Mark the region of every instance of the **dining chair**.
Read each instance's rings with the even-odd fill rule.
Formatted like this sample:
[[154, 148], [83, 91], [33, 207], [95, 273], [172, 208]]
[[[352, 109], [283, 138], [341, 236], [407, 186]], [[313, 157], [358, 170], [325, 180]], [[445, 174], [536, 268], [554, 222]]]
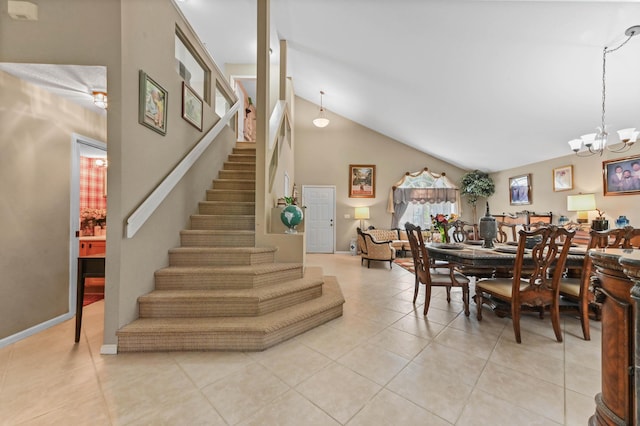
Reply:
[[[553, 328], [558, 342], [562, 341], [559, 318], [559, 283], [563, 273], [564, 266], [574, 233], [552, 225], [531, 231], [520, 230], [514, 268], [513, 278], [496, 278], [480, 279], [476, 284], [477, 320], [482, 321], [482, 304], [486, 303], [495, 307], [500, 302], [509, 304], [516, 341], [521, 344], [520, 319], [522, 308], [531, 308], [538, 311], [542, 319], [545, 307], [550, 309]], [[537, 241], [531, 249], [526, 249], [527, 241]], [[529, 275], [525, 278], [522, 271], [526, 268]]]
[[445, 266], [439, 264], [437, 268], [433, 268], [434, 265], [430, 258], [426, 249], [421, 228], [408, 222], [406, 222], [405, 227], [410, 244], [414, 263], [415, 285], [414, 290], [413, 303], [415, 304], [417, 297], [420, 283], [425, 284], [425, 298], [423, 315], [427, 315], [430, 303], [431, 289], [434, 286], [442, 286], [446, 287], [447, 297], [447, 303], [451, 301], [450, 291], [452, 287], [462, 287], [462, 299], [464, 306], [464, 311], [466, 316], [470, 316], [469, 303], [469, 279], [464, 275], [456, 271], [452, 265]]
[[478, 225], [474, 224], [458, 219], [451, 223], [449, 227], [453, 229], [450, 234], [454, 242], [458, 243], [462, 243], [468, 240], [479, 240]]
[[584, 340], [590, 340], [590, 330], [589, 315], [592, 311], [597, 319], [600, 317], [600, 309], [593, 292], [589, 289], [592, 285], [592, 280], [596, 279], [593, 274], [593, 267], [591, 259], [588, 253], [589, 249], [600, 248], [632, 248], [634, 241], [640, 239], [640, 229], [636, 229], [630, 226], [624, 228], [602, 231], [590, 230], [590, 237], [586, 252], [580, 277], [576, 278], [566, 277], [561, 278], [559, 286], [559, 292], [561, 297], [565, 300], [571, 302], [571, 304], [563, 304], [561, 307], [562, 312], [577, 312], [580, 319]]
[[496, 241], [499, 243], [505, 243], [511, 241], [517, 241], [517, 236], [518, 228], [522, 228], [524, 224], [517, 223], [497, 222], [497, 234]]

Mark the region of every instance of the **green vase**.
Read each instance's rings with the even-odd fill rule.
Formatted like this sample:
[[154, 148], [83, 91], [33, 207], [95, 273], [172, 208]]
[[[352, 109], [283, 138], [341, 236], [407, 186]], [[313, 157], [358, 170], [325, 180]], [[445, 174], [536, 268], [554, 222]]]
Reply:
[[446, 236], [446, 232], [444, 228], [439, 229], [439, 230], [441, 237], [441, 241], [442, 243], [446, 243], [447, 241]]

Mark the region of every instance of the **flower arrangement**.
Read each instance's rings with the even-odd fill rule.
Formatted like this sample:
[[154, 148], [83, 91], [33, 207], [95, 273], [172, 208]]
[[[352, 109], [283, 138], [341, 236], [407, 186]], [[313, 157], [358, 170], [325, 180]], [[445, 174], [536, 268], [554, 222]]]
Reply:
[[431, 216], [433, 228], [441, 233], [447, 230], [446, 229], [448, 224], [453, 222], [458, 219], [458, 215], [454, 214], [449, 215], [439, 214], [435, 215], [437, 216]]
[[435, 216], [431, 216], [432, 224], [432, 230], [437, 231], [440, 235], [440, 241], [445, 242], [448, 240], [446, 235], [447, 229], [447, 225], [457, 220], [459, 216], [455, 214], [447, 215], [442, 214], [438, 214]]

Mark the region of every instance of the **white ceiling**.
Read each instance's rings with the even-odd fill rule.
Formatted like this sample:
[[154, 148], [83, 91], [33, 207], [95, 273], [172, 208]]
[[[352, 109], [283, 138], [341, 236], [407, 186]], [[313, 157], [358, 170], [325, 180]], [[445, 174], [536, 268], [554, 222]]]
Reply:
[[[640, 1], [551, 1], [503, 0], [271, 0], [272, 61], [279, 61], [279, 38], [288, 40], [288, 74], [293, 77], [296, 95], [318, 104], [320, 90], [326, 91], [323, 100], [325, 108], [424, 152], [469, 170], [498, 171], [571, 154], [567, 141], [593, 131], [600, 124], [601, 104], [602, 48], [622, 42], [626, 28], [640, 24]], [[256, 0], [186, 0], [177, 4], [219, 65], [256, 63]], [[640, 126], [640, 37], [634, 37], [626, 46], [607, 56], [607, 121], [611, 133], [620, 128]], [[68, 65], [0, 64], [1, 69], [53, 91], [97, 112], [105, 112], [92, 104], [91, 90], [106, 89], [106, 68]]]
[[[293, 78], [296, 95], [319, 105], [319, 90], [325, 91], [323, 102], [327, 109], [427, 153], [466, 169], [497, 171], [571, 154], [567, 141], [593, 131], [600, 124], [602, 48], [623, 41], [626, 28], [640, 24], [640, 3], [636, 1], [616, 2], [606, 1], [372, 0], [271, 0], [272, 58], [278, 62], [278, 39], [288, 40], [288, 74]], [[256, 62], [256, 0], [187, 0], [177, 4], [220, 66]], [[625, 47], [607, 56], [607, 122], [612, 130], [640, 125], [640, 37], [635, 37]]]
[[93, 101], [93, 91], [107, 91], [106, 66], [89, 66], [67, 65], [8, 63], [0, 63], [0, 70], [4, 71], [31, 83], [38, 85], [55, 94], [65, 98], [83, 107], [100, 114], [106, 114], [105, 110], [96, 106]]

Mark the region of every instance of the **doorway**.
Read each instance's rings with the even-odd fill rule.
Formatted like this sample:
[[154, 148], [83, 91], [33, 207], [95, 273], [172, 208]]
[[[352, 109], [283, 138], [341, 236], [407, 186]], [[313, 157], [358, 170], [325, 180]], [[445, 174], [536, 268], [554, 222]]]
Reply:
[[306, 206], [305, 228], [306, 236], [306, 253], [335, 253], [335, 198], [336, 190], [335, 186], [323, 186], [303, 185], [302, 192], [303, 205]]
[[[72, 134], [71, 158], [70, 205], [70, 226], [69, 245], [70, 249], [69, 266], [69, 312], [75, 314], [76, 304], [77, 280], [77, 265], [80, 248], [79, 240], [81, 232], [81, 225], [80, 213], [81, 203], [80, 198], [81, 194], [80, 187], [82, 158], [87, 158], [93, 160], [106, 160], [107, 154], [106, 149], [108, 148], [104, 142], [99, 141], [76, 134]], [[106, 168], [104, 174], [104, 189], [99, 188], [98, 193], [93, 195], [99, 197], [104, 195], [106, 201]], [[106, 241], [106, 235], [102, 236], [98, 236], [98, 239]]]

